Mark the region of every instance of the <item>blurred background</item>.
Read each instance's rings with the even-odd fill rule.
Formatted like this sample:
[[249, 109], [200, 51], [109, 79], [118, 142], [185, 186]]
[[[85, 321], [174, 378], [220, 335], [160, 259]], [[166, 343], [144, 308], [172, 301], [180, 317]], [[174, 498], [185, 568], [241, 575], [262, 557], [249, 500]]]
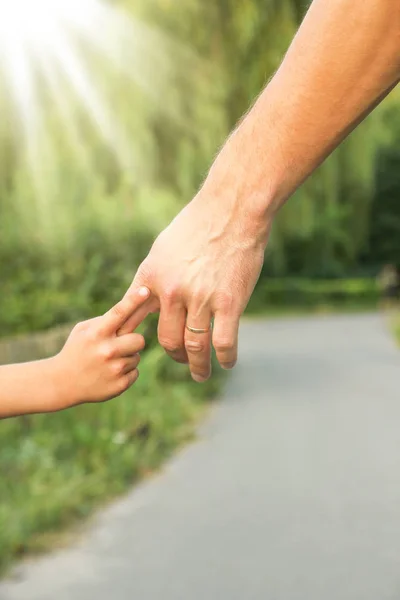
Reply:
[[[147, 0], [56, 2], [14, 0], [13, 6], [0, 1], [0, 336], [0, 362], [35, 359], [56, 351], [73, 323], [102, 313], [123, 295], [156, 235], [195, 194], [221, 144], [277, 68], [303, 16], [306, 2], [299, 0]], [[205, 401], [216, 395], [223, 380], [218, 371], [211, 383], [200, 388], [191, 383], [186, 370], [166, 359], [156, 343], [156, 321], [144, 325], [148, 341], [139, 384], [121, 399], [106, 406], [84, 407], [64, 414], [16, 419], [0, 424], [0, 568], [29, 551], [47, 548], [67, 524], [86, 515], [96, 506], [154, 468], [178, 444], [189, 437]], [[397, 282], [400, 259], [400, 98], [396, 90], [312, 177], [282, 211], [274, 227], [262, 276], [249, 308], [249, 314], [327, 310], [369, 310], [376, 307], [381, 288]]]

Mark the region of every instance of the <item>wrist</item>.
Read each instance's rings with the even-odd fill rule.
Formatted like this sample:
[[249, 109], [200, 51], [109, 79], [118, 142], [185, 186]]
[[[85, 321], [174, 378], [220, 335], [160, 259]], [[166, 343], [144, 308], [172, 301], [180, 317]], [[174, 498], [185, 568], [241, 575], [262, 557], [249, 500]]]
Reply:
[[212, 167], [201, 191], [201, 196], [213, 199], [215, 203], [222, 205], [222, 210], [235, 214], [243, 227], [254, 235], [264, 238], [268, 236], [271, 224], [278, 210], [284, 201], [280, 188], [277, 169], [264, 157], [258, 155], [258, 147], [254, 127], [250, 121], [245, 120], [235, 132], [231, 135]]
[[61, 353], [45, 361], [48, 363], [48, 377], [49, 387], [51, 391], [52, 403], [54, 410], [63, 410], [78, 405], [80, 402], [78, 396], [74, 391], [75, 382], [65, 365]]

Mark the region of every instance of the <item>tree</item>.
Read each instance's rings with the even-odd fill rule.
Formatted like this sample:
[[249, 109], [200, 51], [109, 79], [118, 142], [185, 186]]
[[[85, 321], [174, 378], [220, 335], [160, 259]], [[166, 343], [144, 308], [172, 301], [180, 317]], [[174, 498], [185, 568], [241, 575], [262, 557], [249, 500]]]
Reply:
[[[190, 76], [180, 88], [180, 94], [186, 95], [187, 116], [190, 123], [191, 135], [177, 135], [173, 125], [162, 126], [158, 133], [162, 142], [162, 155], [169, 148], [170, 180], [176, 178], [184, 157], [191, 156], [191, 161], [185, 161], [185, 171], [193, 171], [194, 177], [186, 177], [194, 186], [178, 187], [187, 202], [204, 175], [204, 165], [211, 162], [211, 156], [206, 152], [199, 161], [199, 149], [207, 146], [202, 140], [212, 140], [208, 147], [213, 147], [218, 138], [221, 142], [252, 103], [278, 66], [303, 17], [306, 6], [304, 2], [293, 0], [216, 0], [212, 2], [185, 0], [178, 4], [159, 0], [149, 4], [156, 12], [156, 22], [167, 31], [195, 50], [204, 61], [213, 67], [208, 76], [199, 70], [194, 75], [199, 77], [197, 92], [190, 85]], [[309, 180], [281, 212], [277, 220], [269, 247], [265, 273], [281, 275], [290, 272], [329, 276], [337, 276], [355, 268], [368, 236], [371, 201], [374, 189], [374, 166], [384, 133], [382, 118], [384, 107], [370, 116]], [[222, 124], [216, 136], [212, 120], [207, 121], [207, 116], [217, 115]], [[200, 114], [206, 117], [201, 123], [198, 119]]]

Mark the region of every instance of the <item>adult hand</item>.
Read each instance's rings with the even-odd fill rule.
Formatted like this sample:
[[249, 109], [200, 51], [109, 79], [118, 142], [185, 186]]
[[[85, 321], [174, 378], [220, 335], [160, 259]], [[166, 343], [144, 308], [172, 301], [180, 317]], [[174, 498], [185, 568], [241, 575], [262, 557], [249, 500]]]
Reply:
[[[178, 362], [189, 363], [194, 381], [202, 382], [208, 379], [211, 373], [211, 340], [214, 346], [219, 362], [224, 369], [231, 369], [237, 361], [239, 320], [253, 291], [262, 267], [269, 229], [264, 220], [253, 219], [240, 208], [208, 194], [203, 189], [192, 202], [187, 205], [155, 242], [148, 256], [139, 269], [131, 288], [148, 287], [152, 293], [152, 300], [125, 324], [120, 333], [131, 332], [144, 317], [143, 311], [152, 312], [160, 310], [158, 333], [160, 343], [171, 357]], [[204, 333], [194, 333], [186, 327], [207, 331]], [[214, 326], [211, 332], [210, 324], [214, 317]]]
[[[400, 79], [399, 23], [400, 5], [392, 0], [314, 0], [280, 68], [222, 149], [200, 193], [158, 238], [135, 278], [133, 287], [146, 286], [152, 291], [153, 301], [145, 310], [160, 308], [159, 340], [169, 354], [178, 361], [189, 361], [193, 377], [200, 382], [210, 376], [210, 349], [211, 333], [191, 333], [185, 326], [208, 331], [213, 315], [215, 319], [213, 340], [219, 362], [227, 369], [236, 363], [239, 319], [250, 297], [260, 272], [272, 216], [301, 184], [337, 146], [390, 91]], [[132, 331], [143, 317], [140, 310], [123, 328], [123, 332]]]

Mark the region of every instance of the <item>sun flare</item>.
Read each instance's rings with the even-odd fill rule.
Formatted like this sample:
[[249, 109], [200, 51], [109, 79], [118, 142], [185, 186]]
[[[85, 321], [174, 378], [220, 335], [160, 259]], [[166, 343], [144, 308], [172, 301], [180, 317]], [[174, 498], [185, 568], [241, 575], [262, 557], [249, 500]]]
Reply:
[[13, 111], [17, 116], [28, 159], [33, 164], [37, 159], [38, 150], [37, 141], [45, 138], [44, 133], [47, 109], [43, 100], [44, 92], [52, 107], [57, 110], [63, 125], [78, 150], [82, 151], [84, 142], [73, 106], [78, 106], [104, 141], [124, 164], [130, 167], [131, 157], [130, 140], [125, 139], [124, 128], [113, 108], [112, 102], [105, 92], [104, 78], [93, 66], [93, 56], [97, 63], [122, 74], [145, 93], [160, 99], [153, 76], [156, 71], [160, 81], [162, 68], [149, 68], [149, 63], [157, 53], [161, 63], [166, 52], [159, 51], [157, 32], [128, 15], [117, 7], [102, 0], [0, 0], [0, 75], [1, 93], [6, 95]]

